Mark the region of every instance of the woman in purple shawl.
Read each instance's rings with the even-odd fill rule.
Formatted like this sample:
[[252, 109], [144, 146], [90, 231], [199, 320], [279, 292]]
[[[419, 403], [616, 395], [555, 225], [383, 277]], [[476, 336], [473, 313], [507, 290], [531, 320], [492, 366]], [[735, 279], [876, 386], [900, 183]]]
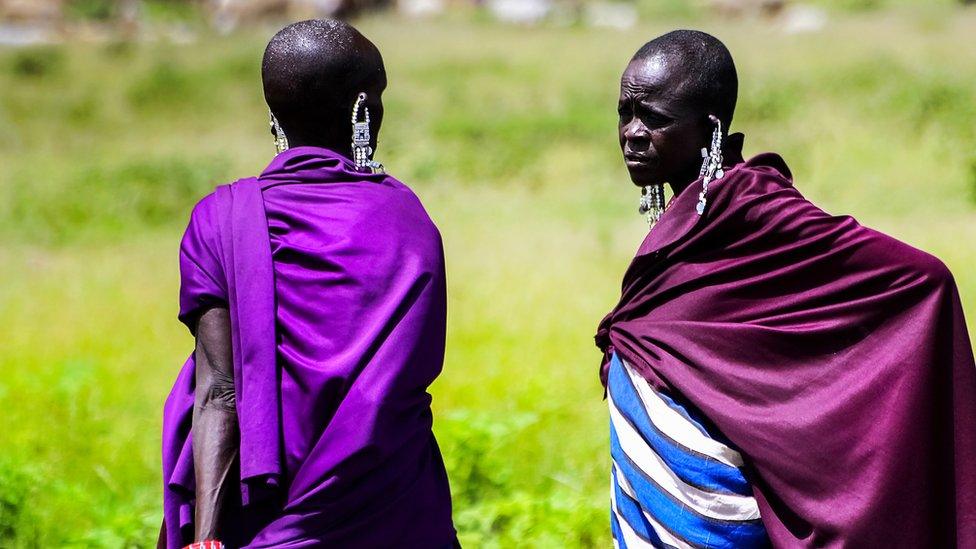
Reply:
[[376, 47], [349, 25], [332, 21], [307, 21], [286, 27], [271, 40], [263, 61], [264, 87], [279, 153], [260, 176], [219, 187], [195, 206], [181, 246], [180, 318], [197, 338], [196, 350], [184, 366], [165, 405], [163, 431], [164, 519], [159, 545], [177, 549], [193, 542], [236, 547], [397, 547], [444, 548], [456, 545], [447, 477], [432, 431], [431, 399], [426, 390], [441, 370], [445, 344], [446, 296], [443, 254], [439, 233], [415, 195], [400, 181], [375, 171], [372, 155], [383, 114], [381, 95], [387, 83], [382, 59]]
[[[617, 546], [735, 547], [976, 547], [976, 369], [956, 286], [947, 268], [936, 258], [842, 216], [829, 215], [805, 199], [793, 185], [790, 171], [779, 155], [765, 154], [743, 161], [741, 134], [726, 134], [735, 106], [738, 82], [730, 53], [717, 39], [701, 32], [675, 31], [648, 43], [634, 56], [623, 75], [618, 109], [620, 142], [633, 183], [645, 188], [640, 207], [653, 226], [624, 276], [621, 300], [602, 322], [596, 339], [605, 356], [601, 372], [610, 405], [612, 470], [611, 525]], [[665, 208], [662, 183], [671, 185], [675, 196]]]

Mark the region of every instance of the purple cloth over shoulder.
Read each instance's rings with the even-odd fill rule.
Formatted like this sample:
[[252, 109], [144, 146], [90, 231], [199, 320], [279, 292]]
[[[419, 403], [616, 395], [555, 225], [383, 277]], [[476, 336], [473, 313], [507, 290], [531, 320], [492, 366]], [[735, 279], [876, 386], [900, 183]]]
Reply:
[[[446, 289], [440, 236], [413, 192], [391, 176], [358, 173], [347, 158], [325, 149], [299, 146], [278, 156], [258, 179], [246, 179], [219, 188], [196, 205], [181, 246], [180, 319], [193, 330], [198, 315], [214, 305], [230, 307], [235, 383], [240, 434], [240, 499], [231, 502], [225, 538], [233, 546], [261, 547], [374, 546], [409, 544], [437, 547], [449, 545], [455, 540], [446, 475], [431, 429], [430, 398], [426, 390], [442, 367], [446, 322]], [[182, 369], [165, 406], [163, 436], [164, 514], [168, 547], [181, 547], [192, 535], [194, 484], [191, 431], [195, 363], [192, 354]]]
[[613, 351], [631, 363], [655, 387], [678, 393], [696, 406], [743, 454], [764, 521], [775, 547], [976, 547], [976, 367], [956, 287], [947, 268], [938, 259], [845, 217], [831, 216], [810, 203], [794, 188], [788, 168], [780, 157], [765, 153], [746, 162], [739, 160], [708, 190], [708, 208], [702, 218], [695, 211], [700, 181], [681, 193], [644, 241], [624, 278], [620, 302], [601, 324], [596, 340], [608, 358]]

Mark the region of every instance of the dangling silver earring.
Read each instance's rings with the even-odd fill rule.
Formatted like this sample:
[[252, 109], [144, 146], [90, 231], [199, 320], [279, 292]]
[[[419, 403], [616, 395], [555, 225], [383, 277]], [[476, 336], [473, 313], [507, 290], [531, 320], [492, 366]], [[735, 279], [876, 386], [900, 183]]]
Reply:
[[660, 219], [665, 208], [663, 184], [656, 184], [642, 187], [642, 193], [639, 204], [638, 212], [646, 217], [647, 222], [650, 228], [653, 228]]
[[284, 132], [274, 114], [269, 111], [270, 117], [270, 129], [274, 138], [276, 150], [280, 154], [289, 148], [288, 140]]
[[[367, 95], [361, 92], [358, 96], [354, 105], [352, 113], [352, 124], [353, 128], [352, 145], [352, 149], [353, 157], [357, 170], [365, 172], [383, 172], [383, 164], [372, 160], [373, 149], [370, 145], [370, 116], [368, 107], [363, 106], [362, 103], [367, 99]], [[359, 121], [359, 112], [361, 105], [364, 112], [364, 117], [363, 121]]]
[[721, 121], [713, 115], [708, 116], [715, 126], [712, 136], [711, 147], [709, 151], [702, 149], [703, 163], [700, 171], [700, 175], [703, 179], [702, 187], [696, 209], [699, 216], [703, 215], [707, 204], [707, 194], [709, 183], [714, 180], [720, 179], [724, 177], [724, 171], [722, 167], [722, 130]]

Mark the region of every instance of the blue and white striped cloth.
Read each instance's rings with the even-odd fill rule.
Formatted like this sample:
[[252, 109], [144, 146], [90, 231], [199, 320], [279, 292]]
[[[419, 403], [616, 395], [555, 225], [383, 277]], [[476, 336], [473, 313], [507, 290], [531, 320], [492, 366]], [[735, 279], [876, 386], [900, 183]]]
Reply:
[[709, 433], [693, 411], [654, 389], [627, 364], [614, 355], [609, 372], [608, 391], [611, 425], [611, 525], [615, 546], [619, 548], [663, 547], [688, 548], [744, 548], [769, 547], [770, 543], [749, 483], [741, 472], [742, 456], [717, 436]]

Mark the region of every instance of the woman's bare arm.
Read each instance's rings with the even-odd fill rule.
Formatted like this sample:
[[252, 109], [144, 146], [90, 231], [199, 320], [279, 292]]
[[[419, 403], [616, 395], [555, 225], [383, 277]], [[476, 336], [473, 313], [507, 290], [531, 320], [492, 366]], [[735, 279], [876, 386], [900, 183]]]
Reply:
[[228, 308], [214, 308], [204, 312], [197, 324], [195, 358], [196, 370], [195, 400], [192, 423], [193, 454], [196, 484], [195, 523], [194, 541], [218, 539], [219, 522], [227, 491], [238, 486], [234, 479], [228, 479], [239, 450], [239, 426], [236, 414], [230, 319]]

